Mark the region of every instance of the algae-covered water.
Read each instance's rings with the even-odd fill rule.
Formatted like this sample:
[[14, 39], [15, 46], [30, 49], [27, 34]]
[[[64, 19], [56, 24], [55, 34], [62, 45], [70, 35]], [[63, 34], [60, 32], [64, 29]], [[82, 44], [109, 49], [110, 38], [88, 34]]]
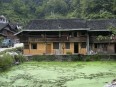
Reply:
[[15, 66], [4, 72], [0, 72], [0, 87], [102, 87], [108, 82], [112, 82], [110, 81], [116, 78], [116, 62], [111, 62], [111, 61], [109, 62], [27, 62], [20, 65]]

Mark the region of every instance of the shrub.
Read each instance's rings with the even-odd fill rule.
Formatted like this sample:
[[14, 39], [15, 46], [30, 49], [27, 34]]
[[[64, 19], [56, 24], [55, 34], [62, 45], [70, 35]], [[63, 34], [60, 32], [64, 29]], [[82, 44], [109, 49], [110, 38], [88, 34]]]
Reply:
[[79, 54], [77, 55], [35, 55], [28, 58], [35, 61], [99, 61], [103, 60], [101, 61], [106, 60], [116, 60], [116, 56], [115, 58], [116, 55], [112, 56], [114, 55], [110, 56], [110, 59], [108, 55], [98, 55], [100, 54], [92, 55], [85, 55]]
[[11, 55], [5, 54], [1, 56], [0, 57], [0, 68], [5, 69], [8, 67], [12, 66], [13, 62], [14, 64], [14, 59]]
[[84, 59], [84, 61], [100, 61], [102, 59], [101, 55], [95, 54], [97, 55], [86, 55]]
[[92, 60], [92, 56], [91, 55], [87, 55], [84, 57], [84, 61], [91, 61]]
[[14, 56], [15, 62], [20, 62], [21, 63], [27, 60], [26, 57], [22, 56], [24, 55], [18, 54], [20, 55], [16, 55]]
[[92, 58], [92, 60], [97, 61], [101, 60], [101, 55], [95, 54], [97, 55], [93, 55]]
[[67, 53], [66, 51], [66, 54], [70, 54], [71, 56], [72, 52], [68, 51]]
[[54, 61], [55, 60], [55, 56], [53, 55], [34, 55], [32, 58], [32, 60], [37, 61]]
[[84, 57], [84, 55], [80, 54], [78, 55], [73, 55], [72, 57], [72, 61], [82, 61]]
[[77, 60], [82, 61], [84, 57], [83, 56], [83, 55], [78, 56], [80, 55], [35, 55], [30, 58], [31, 59], [35, 61], [79, 61]]

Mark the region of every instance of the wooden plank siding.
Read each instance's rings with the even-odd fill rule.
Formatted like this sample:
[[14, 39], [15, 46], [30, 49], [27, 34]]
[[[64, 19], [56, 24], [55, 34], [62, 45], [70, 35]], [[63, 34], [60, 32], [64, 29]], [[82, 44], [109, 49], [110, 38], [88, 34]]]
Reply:
[[85, 36], [69, 37], [69, 36], [53, 37], [49, 37], [51, 36], [48, 37], [45, 37], [33, 36], [34, 37], [30, 36], [26, 38], [21, 38], [21, 40], [20, 38], [21, 42], [86, 42], [87, 41], [87, 37]]
[[[37, 49], [31, 49], [31, 43], [29, 43], [29, 49], [24, 49], [24, 51], [23, 51], [25, 55], [29, 55], [27, 54], [32, 55], [42, 55], [46, 54], [53, 55], [62, 55], [60, 54], [64, 55], [62, 54], [67, 54], [67, 52], [69, 52], [73, 54], [74, 54], [74, 43], [72, 42], [70, 42], [70, 48], [68, 49], [66, 48], [65, 43], [66, 42], [61, 42], [60, 44], [62, 45], [59, 45], [59, 49], [54, 49], [53, 46], [53, 42], [49, 43], [50, 42], [46, 43], [42, 42], [37, 42]], [[81, 48], [80, 44], [82, 43], [79, 43], [79, 53], [84, 54], [86, 54], [86, 48]]]
[[102, 40], [98, 40], [97, 37], [98, 36], [91, 36], [90, 39], [90, 43], [116, 43], [116, 39], [113, 39], [109, 37], [109, 39], [107, 38]]

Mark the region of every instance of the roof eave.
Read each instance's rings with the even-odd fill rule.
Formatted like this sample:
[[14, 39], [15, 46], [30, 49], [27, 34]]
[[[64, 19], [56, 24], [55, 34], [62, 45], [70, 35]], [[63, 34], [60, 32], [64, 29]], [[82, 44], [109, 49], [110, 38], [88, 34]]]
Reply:
[[91, 31], [97, 31], [95, 32], [100, 31], [108, 31], [109, 32], [111, 30], [105, 30], [107, 29], [101, 30], [103, 29], [99, 30], [88, 30]]
[[90, 30], [90, 28], [78, 28], [76, 29], [39, 29], [41, 30], [37, 29], [29, 29], [23, 31], [65, 31], [78, 30]]
[[87, 31], [91, 29], [89, 28], [79, 28], [77, 29], [50, 29], [52, 30], [48, 29], [45, 29], [41, 30], [43, 29], [39, 30], [30, 29], [26, 30], [23, 30], [19, 32], [14, 34], [15, 36], [25, 31], [36, 31], [34, 32], [39, 31], [72, 31], [77, 30], [78, 31], [83, 30]]

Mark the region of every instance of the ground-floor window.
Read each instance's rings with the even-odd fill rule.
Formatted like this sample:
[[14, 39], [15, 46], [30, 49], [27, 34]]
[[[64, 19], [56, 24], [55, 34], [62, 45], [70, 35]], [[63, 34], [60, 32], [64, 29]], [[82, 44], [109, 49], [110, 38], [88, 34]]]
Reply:
[[108, 48], [107, 50], [108, 47], [108, 44], [104, 43], [100, 44], [101, 43], [96, 44], [98, 43], [94, 44], [94, 48], [102, 52], [107, 52]]
[[66, 41], [65, 46], [66, 49], [70, 49], [70, 44], [71, 43], [67, 42]]
[[31, 49], [37, 49], [37, 43], [32, 43], [31, 45]]
[[107, 50], [107, 48], [108, 44], [94, 44], [94, 48], [104, 48], [102, 49]]
[[54, 42], [53, 45], [53, 49], [59, 49], [59, 43], [58, 42]]

